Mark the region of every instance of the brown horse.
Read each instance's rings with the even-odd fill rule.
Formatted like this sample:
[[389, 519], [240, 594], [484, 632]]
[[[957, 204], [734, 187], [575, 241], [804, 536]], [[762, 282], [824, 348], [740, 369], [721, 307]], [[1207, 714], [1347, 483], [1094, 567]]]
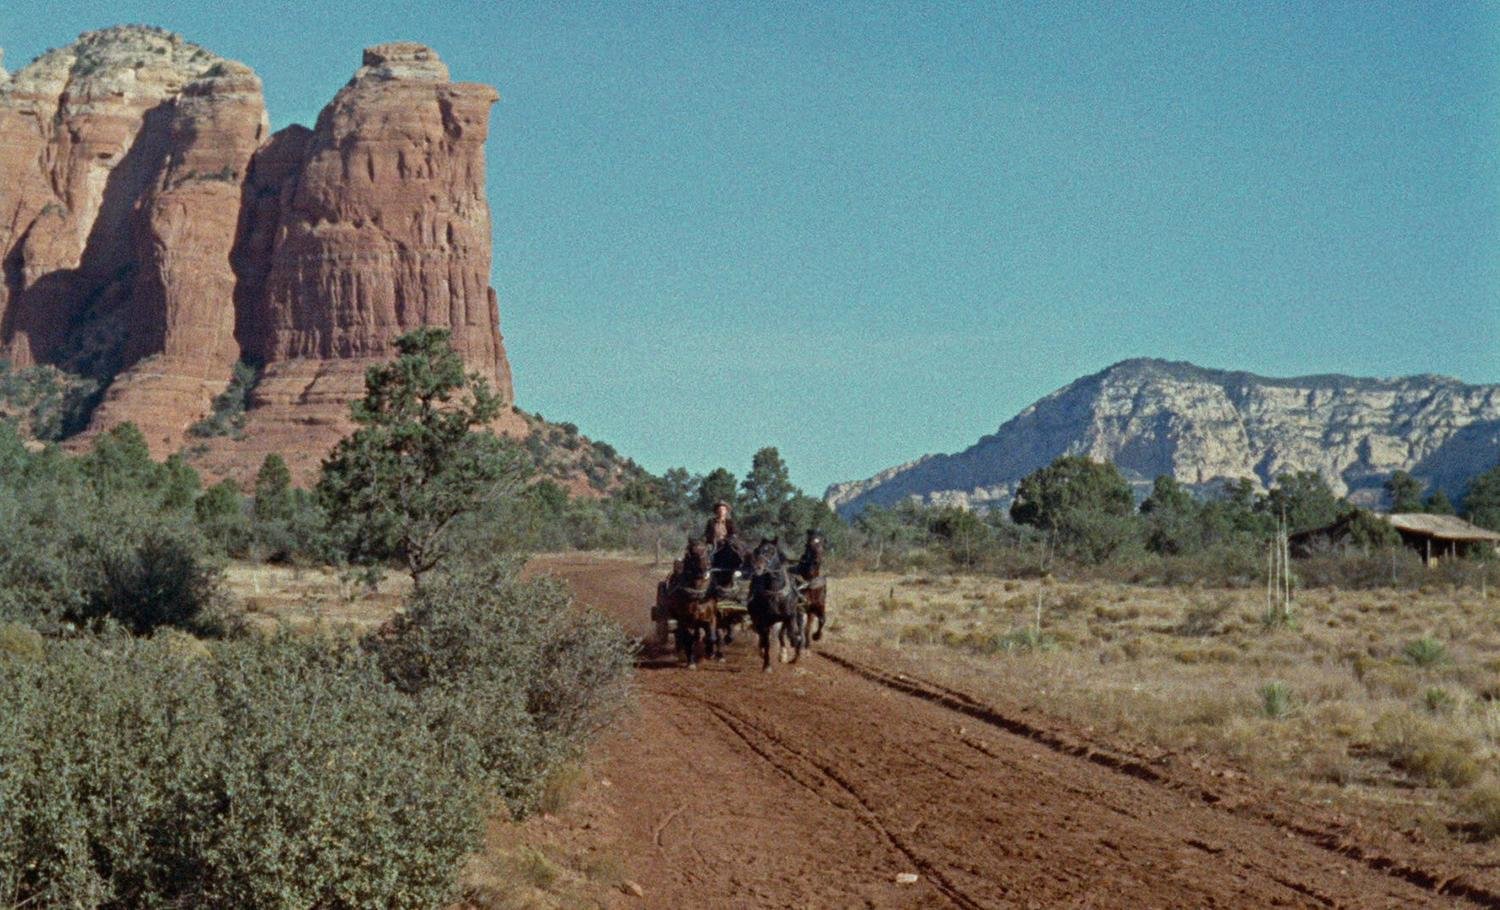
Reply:
[[798, 582], [806, 617], [806, 627], [811, 641], [820, 640], [826, 620], [827, 598], [826, 578], [822, 575], [822, 564], [824, 553], [825, 541], [821, 532], [814, 530], [808, 532], [804, 551], [792, 571]]
[[691, 670], [697, 666], [697, 642], [702, 640], [704, 659], [723, 660], [719, 631], [718, 601], [710, 580], [710, 564], [705, 543], [698, 539], [691, 539], [683, 558], [681, 571], [674, 574], [663, 594], [667, 615], [676, 621], [676, 645]]

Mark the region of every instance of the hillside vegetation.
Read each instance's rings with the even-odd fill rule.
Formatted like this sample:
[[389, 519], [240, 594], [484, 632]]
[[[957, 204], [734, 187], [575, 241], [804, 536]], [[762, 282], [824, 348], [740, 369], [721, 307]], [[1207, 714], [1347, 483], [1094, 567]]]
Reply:
[[[464, 859], [479, 848], [487, 816], [523, 816], [539, 807], [555, 775], [567, 774], [588, 741], [623, 706], [633, 650], [617, 626], [573, 604], [565, 587], [546, 580], [522, 581], [516, 560], [466, 541], [459, 517], [483, 502], [513, 498], [526, 473], [525, 457], [511, 444], [477, 431], [489, 408], [483, 388], [469, 387], [443, 333], [424, 331], [402, 339], [400, 360], [374, 378], [350, 436], [315, 492], [293, 489], [285, 463], [268, 458], [249, 498], [228, 481], [203, 490], [196, 473], [177, 457], [155, 463], [138, 431], [127, 424], [99, 437], [84, 456], [27, 449], [12, 423], [0, 422], [0, 790], [0, 907], [350, 906], [437, 907], [460, 897]], [[244, 600], [225, 585], [224, 560], [233, 552], [328, 565], [350, 592], [396, 565], [409, 574], [396, 617], [349, 635], [316, 623], [298, 629], [246, 620]], [[378, 494], [372, 501], [347, 495], [355, 489]], [[407, 485], [391, 496], [384, 483]]]

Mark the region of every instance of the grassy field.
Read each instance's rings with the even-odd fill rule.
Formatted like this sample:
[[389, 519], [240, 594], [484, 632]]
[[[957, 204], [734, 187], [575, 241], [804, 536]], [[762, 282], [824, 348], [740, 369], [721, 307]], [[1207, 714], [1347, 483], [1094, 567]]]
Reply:
[[1020, 702], [1103, 731], [1169, 750], [1207, 753], [1246, 770], [1309, 789], [1319, 798], [1377, 804], [1388, 816], [1438, 836], [1489, 837], [1500, 835], [1500, 602], [1475, 589], [1449, 588], [1422, 592], [1310, 590], [1298, 593], [1290, 623], [1267, 620], [1264, 592], [1009, 580], [968, 576], [869, 574], [835, 578], [830, 589], [832, 638], [894, 649], [928, 675], [969, 691]]

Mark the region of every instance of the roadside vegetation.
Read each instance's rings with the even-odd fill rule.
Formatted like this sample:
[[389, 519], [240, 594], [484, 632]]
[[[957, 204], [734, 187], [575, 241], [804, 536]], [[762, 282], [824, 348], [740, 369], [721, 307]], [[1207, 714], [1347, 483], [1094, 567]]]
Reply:
[[[462, 870], [481, 846], [488, 817], [521, 817], [546, 806], [595, 733], [624, 705], [633, 650], [618, 627], [572, 603], [565, 589], [550, 580], [521, 580], [517, 558], [467, 542], [463, 513], [517, 495], [522, 457], [483, 430], [486, 390], [464, 374], [443, 333], [426, 330], [404, 337], [396, 364], [371, 373], [367, 397], [355, 411], [362, 428], [339, 449], [316, 492], [294, 489], [284, 461], [268, 458], [248, 496], [228, 481], [207, 488], [180, 458], [154, 463], [139, 432], [127, 424], [99, 437], [84, 456], [27, 448], [13, 423], [0, 426], [0, 907], [360, 906], [442, 907], [463, 896]], [[266, 571], [242, 562], [226, 574], [229, 557], [280, 561], [352, 593], [395, 566], [407, 573], [380, 622], [339, 631], [317, 620], [292, 628], [247, 611], [225, 577]], [[405, 487], [380, 504], [358, 499], [359, 490], [395, 478]]]

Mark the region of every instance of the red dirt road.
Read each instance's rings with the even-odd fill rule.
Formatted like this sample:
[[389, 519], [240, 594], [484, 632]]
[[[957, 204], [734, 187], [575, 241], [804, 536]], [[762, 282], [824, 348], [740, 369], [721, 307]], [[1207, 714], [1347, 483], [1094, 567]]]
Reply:
[[[1485, 886], [1433, 867], [1442, 857], [1392, 856], [1392, 842], [1371, 831], [1372, 844], [1251, 784], [1153, 766], [1112, 744], [1090, 742], [1059, 722], [995, 708], [956, 692], [877, 667], [869, 656], [830, 642], [795, 668], [782, 665], [763, 675], [747, 635], [728, 648], [728, 662], [687, 672], [667, 655], [647, 655], [638, 674], [639, 706], [601, 746], [597, 773], [610, 783], [596, 795], [603, 803], [571, 837], [593, 841], [617, 854], [644, 896], [618, 895], [617, 905], [671, 908], [1330, 907], [1500, 906]], [[636, 563], [555, 557], [538, 566], [569, 580], [579, 598], [610, 613], [643, 637], [655, 578]]]

